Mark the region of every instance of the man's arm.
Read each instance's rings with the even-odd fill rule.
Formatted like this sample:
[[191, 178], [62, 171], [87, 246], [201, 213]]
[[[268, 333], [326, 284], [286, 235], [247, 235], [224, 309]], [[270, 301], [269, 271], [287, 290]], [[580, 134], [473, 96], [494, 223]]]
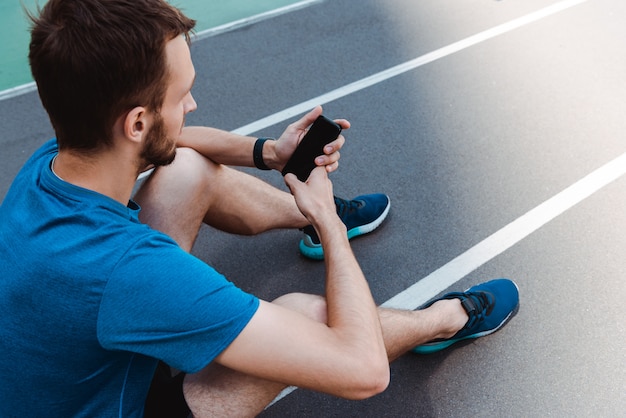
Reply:
[[298, 313], [270, 303], [262, 302], [257, 312], [243, 331], [216, 360], [220, 364], [238, 371], [261, 378], [324, 392], [349, 399], [359, 399], [371, 396], [385, 389], [389, 379], [389, 366], [378, 315], [367, 283], [349, 245], [345, 227], [336, 214], [332, 196], [332, 185], [323, 169], [316, 168], [306, 183], [301, 183], [291, 174], [285, 178], [293, 193], [300, 208], [317, 230], [325, 250], [326, 273], [327, 324], [317, 322]]
[[178, 147], [188, 147], [197, 151], [201, 154], [217, 163], [235, 166], [253, 166], [252, 154], [254, 143], [256, 138], [233, 133], [210, 127], [191, 126], [184, 128], [182, 134], [177, 143]]
[[[253, 148], [257, 138], [253, 137], [240, 135], [210, 127], [203, 127], [193, 126], [184, 128], [181, 136], [178, 141], [178, 147], [190, 147], [215, 162], [221, 164], [235, 166], [254, 167], [253, 154]], [[277, 141], [266, 141], [263, 148], [263, 160], [268, 167], [279, 170], [283, 167], [304, 135], [307, 129], [322, 112], [322, 108], [318, 106], [299, 120], [289, 125], [285, 131]], [[318, 165], [327, 166], [328, 173], [336, 169], [339, 156], [339, 151], [345, 140], [342, 135], [325, 148], [325, 155], [317, 161]], [[346, 120], [338, 120], [343, 129], [348, 129], [350, 125]]]

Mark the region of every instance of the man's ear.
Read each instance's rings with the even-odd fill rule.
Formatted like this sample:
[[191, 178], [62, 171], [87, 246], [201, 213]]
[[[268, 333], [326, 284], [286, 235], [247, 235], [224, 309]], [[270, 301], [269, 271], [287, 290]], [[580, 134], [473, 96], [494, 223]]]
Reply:
[[148, 132], [148, 117], [147, 119], [148, 112], [143, 106], [137, 106], [129, 111], [123, 119], [123, 131], [126, 138], [139, 143], [143, 141], [143, 136]]

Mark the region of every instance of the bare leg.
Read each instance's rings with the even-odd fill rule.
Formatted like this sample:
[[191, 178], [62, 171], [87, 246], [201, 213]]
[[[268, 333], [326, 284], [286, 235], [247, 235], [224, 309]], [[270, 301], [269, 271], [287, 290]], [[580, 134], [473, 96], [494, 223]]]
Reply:
[[168, 166], [158, 168], [144, 183], [134, 197], [142, 208], [140, 215], [141, 221], [169, 235], [185, 250], [190, 251], [196, 238], [202, 222], [227, 232], [248, 235], [255, 234], [275, 228], [297, 228], [305, 226], [309, 223], [298, 209], [292, 196], [254, 177], [233, 169], [217, 164], [188, 148], [179, 148], [174, 162]]
[[440, 338], [450, 338], [464, 326], [469, 319], [459, 299], [450, 299], [436, 302], [427, 309], [416, 311], [408, 311], [382, 308], [378, 308], [387, 353], [390, 362], [394, 360], [416, 346]]
[[[184, 389], [185, 398], [195, 418], [206, 417], [252, 417], [258, 415], [287, 385], [269, 381], [246, 375], [213, 363], [198, 373], [185, 376]], [[326, 304], [323, 297], [304, 294], [288, 294], [278, 298], [273, 302], [304, 314], [320, 322], [326, 322]]]
[[[243, 417], [252, 417], [257, 415], [285, 388], [284, 384], [262, 380], [213, 364], [196, 374], [186, 376], [184, 390], [186, 400], [195, 418], [222, 416]], [[392, 361], [413, 347], [436, 338], [444, 338], [452, 336], [466, 323], [468, 318], [458, 299], [439, 301], [424, 311], [403, 311], [379, 308], [379, 314], [389, 360]], [[274, 302], [302, 312], [319, 321], [326, 322], [325, 303], [323, 297], [301, 294], [288, 294]]]
[[[176, 160], [169, 166], [160, 168], [145, 182], [134, 198], [142, 207], [141, 220], [172, 237], [187, 251], [191, 250], [202, 222], [228, 232], [243, 234], [253, 234], [275, 228], [294, 228], [309, 224], [295, 204], [292, 196], [244, 173], [216, 164], [190, 149], [178, 149]], [[200, 372], [186, 377], [184, 391], [189, 405], [196, 417], [223, 416], [255, 416], [285, 388], [284, 384], [254, 378], [214, 364]], [[424, 311], [403, 311], [380, 309], [379, 314], [390, 362], [412, 347], [436, 338], [444, 338], [452, 335], [466, 323], [467, 317], [457, 299], [440, 301]], [[326, 322], [326, 305], [323, 297], [290, 293], [273, 302], [303, 313], [320, 322]]]

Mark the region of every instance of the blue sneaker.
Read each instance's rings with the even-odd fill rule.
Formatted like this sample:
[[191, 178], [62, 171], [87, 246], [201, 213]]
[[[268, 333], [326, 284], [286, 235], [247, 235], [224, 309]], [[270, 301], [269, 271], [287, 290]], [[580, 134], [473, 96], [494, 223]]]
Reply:
[[420, 309], [427, 308], [438, 300], [459, 298], [469, 317], [468, 323], [450, 339], [436, 340], [416, 347], [411, 350], [419, 354], [430, 354], [444, 349], [459, 341], [478, 338], [493, 333], [503, 326], [514, 314], [519, 304], [519, 293], [517, 285], [513, 281], [506, 279], [497, 279], [474, 286], [464, 292], [452, 292], [429, 302]]
[[[336, 197], [335, 200], [338, 215], [347, 227], [347, 234], [349, 239], [371, 232], [381, 224], [388, 214], [390, 207], [390, 200], [388, 196], [384, 194], [371, 194], [359, 196], [352, 200], [346, 200]], [[314, 228], [310, 225], [303, 229], [304, 237], [299, 244], [300, 252], [306, 257], [316, 260], [322, 260], [324, 257], [323, 249], [318, 236]]]

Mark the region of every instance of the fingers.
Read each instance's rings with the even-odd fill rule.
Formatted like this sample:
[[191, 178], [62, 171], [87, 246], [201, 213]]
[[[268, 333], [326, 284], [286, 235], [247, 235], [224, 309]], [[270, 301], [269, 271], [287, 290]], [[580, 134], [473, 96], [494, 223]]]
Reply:
[[291, 173], [287, 173], [284, 177], [285, 184], [288, 186], [292, 194], [297, 194], [297, 192], [303, 188], [307, 187], [306, 185], [312, 181], [321, 181], [319, 180], [312, 180], [316, 178], [328, 179], [327, 175], [318, 166], [310, 174], [308, 179], [304, 182], [300, 181], [295, 174]]
[[339, 164], [339, 162], [338, 161], [331, 164], [325, 166], [327, 174], [328, 173], [330, 173], [334, 171], [338, 168]]
[[340, 150], [346, 141], [342, 134], [337, 139], [328, 144], [324, 148], [324, 155], [316, 157], [315, 162], [316, 166], [327, 166], [327, 172], [329, 173], [333, 171], [337, 168], [339, 159], [341, 158]]
[[336, 215], [336, 209], [333, 197], [333, 189], [332, 184], [324, 167], [317, 167], [311, 173], [306, 182], [300, 182], [294, 174], [290, 173], [284, 176], [284, 180], [294, 197], [296, 204], [301, 212], [312, 224], [316, 225], [316, 218], [318, 221], [330, 214]]
[[287, 173], [284, 177], [284, 181], [287, 186], [290, 190], [291, 194], [294, 195], [297, 193], [298, 189], [302, 183], [298, 179], [293, 173]]
[[345, 138], [343, 135], [339, 135], [335, 140], [327, 144], [324, 148], [324, 154], [326, 155], [330, 155], [334, 153], [337, 153], [342, 148], [345, 143]]
[[307, 128], [322, 114], [323, 110], [321, 106], [316, 106], [316, 107], [302, 117], [302, 118], [292, 124], [297, 130], [304, 130]]
[[349, 129], [351, 126], [350, 122], [345, 119], [335, 119], [334, 122], [338, 124], [342, 127], [343, 130]]
[[337, 167], [341, 156], [340, 152], [336, 151], [329, 155], [324, 155], [316, 157], [315, 162], [316, 166], [327, 166], [325, 167], [333, 166], [331, 171], [327, 170], [327, 172], [334, 171]]
[[[339, 151], [345, 143], [345, 138], [343, 135], [339, 135], [336, 139], [325, 146], [323, 150], [323, 154], [315, 158], [315, 164], [318, 166], [324, 166], [328, 174], [334, 171], [338, 168], [338, 162], [340, 158], [340, 153]], [[286, 132], [297, 135], [298, 141], [301, 140], [303, 135], [313, 122], [322, 114], [323, 110], [321, 106], [317, 106], [297, 121], [291, 124]], [[341, 126], [342, 130], [349, 129], [351, 125], [349, 121], [345, 119], [335, 119], [334, 122]]]

